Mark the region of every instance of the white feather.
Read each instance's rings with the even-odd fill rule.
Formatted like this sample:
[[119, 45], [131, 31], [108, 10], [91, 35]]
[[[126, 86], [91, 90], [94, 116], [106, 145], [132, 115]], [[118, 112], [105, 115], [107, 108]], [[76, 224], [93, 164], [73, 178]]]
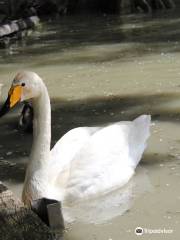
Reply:
[[143, 115], [131, 122], [119, 122], [103, 127], [94, 128], [88, 127], [77, 128], [72, 130], [63, 136], [51, 151], [53, 163], [53, 172], [58, 169], [58, 175], [54, 178], [56, 186], [59, 186], [65, 189], [63, 199], [68, 202], [72, 202], [99, 194], [111, 191], [124, 185], [130, 179], [134, 172], [136, 166], [140, 160], [146, 146], [146, 142], [149, 136], [150, 116], [146, 115]]

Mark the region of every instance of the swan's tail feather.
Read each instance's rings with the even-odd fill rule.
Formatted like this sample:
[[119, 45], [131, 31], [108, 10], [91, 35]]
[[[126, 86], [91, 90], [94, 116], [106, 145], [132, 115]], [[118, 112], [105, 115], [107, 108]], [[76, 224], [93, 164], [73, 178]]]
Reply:
[[147, 143], [147, 141], [150, 135], [150, 131], [151, 117], [150, 115], [141, 115], [140, 117], [136, 118], [133, 122], [133, 131], [131, 131], [130, 137], [131, 153], [130, 153], [132, 157], [132, 163], [133, 167], [136, 167], [139, 162], [146, 147]]

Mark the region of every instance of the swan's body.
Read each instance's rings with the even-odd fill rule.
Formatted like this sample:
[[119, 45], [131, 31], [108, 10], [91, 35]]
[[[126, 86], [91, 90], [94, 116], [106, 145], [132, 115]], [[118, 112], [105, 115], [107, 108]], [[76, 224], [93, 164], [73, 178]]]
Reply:
[[44, 197], [60, 200], [65, 204], [106, 193], [118, 188], [127, 183], [134, 173], [134, 171], [141, 158], [146, 146], [146, 142], [149, 136], [150, 120], [150, 116], [143, 115], [131, 122], [119, 122], [108, 125], [104, 127], [84, 127], [76, 128], [68, 132], [59, 140], [50, 152], [51, 132], [51, 112], [49, 96], [45, 85], [38, 75], [34, 73], [24, 72], [16, 76], [9, 94], [10, 101], [10, 107], [15, 105], [11, 97], [12, 92], [20, 86], [25, 83], [21, 90], [21, 101], [32, 98], [32, 104], [34, 113], [33, 128], [33, 144], [28, 164], [22, 197], [24, 202], [28, 205], [32, 200]]

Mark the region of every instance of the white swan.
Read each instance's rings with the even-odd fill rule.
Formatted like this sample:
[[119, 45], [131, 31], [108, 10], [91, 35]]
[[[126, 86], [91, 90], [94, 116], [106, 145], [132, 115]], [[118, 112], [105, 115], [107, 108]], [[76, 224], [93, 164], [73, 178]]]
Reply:
[[146, 142], [149, 136], [150, 122], [150, 115], [143, 115], [131, 122], [117, 122], [106, 126], [90, 127], [81, 127], [73, 129], [68, 132], [59, 140], [50, 152], [51, 132], [51, 112], [50, 101], [47, 89], [41, 78], [36, 73], [30, 72], [22, 72], [17, 74], [13, 81], [7, 100], [0, 112], [0, 116], [4, 115], [7, 111], [21, 101], [32, 99], [32, 104], [34, 112], [33, 127], [33, 142], [30, 157], [27, 168], [22, 197], [25, 204], [30, 204], [32, 200], [38, 199], [44, 197], [60, 200], [65, 204], [71, 203], [100, 195], [119, 188], [128, 182], [134, 173], [134, 171], [141, 158], [146, 146]]

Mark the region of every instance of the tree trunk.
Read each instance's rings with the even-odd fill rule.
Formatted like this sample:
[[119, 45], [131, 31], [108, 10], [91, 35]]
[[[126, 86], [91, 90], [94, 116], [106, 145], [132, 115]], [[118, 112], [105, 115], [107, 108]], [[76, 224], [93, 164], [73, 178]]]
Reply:
[[24, 207], [24, 206], [19, 200], [15, 199], [11, 191], [6, 188], [1, 182], [0, 185], [0, 235], [3, 240], [21, 239], [26, 240], [53, 240], [57, 239], [54, 233], [38, 218], [36, 214], [35, 214], [29, 209]]

